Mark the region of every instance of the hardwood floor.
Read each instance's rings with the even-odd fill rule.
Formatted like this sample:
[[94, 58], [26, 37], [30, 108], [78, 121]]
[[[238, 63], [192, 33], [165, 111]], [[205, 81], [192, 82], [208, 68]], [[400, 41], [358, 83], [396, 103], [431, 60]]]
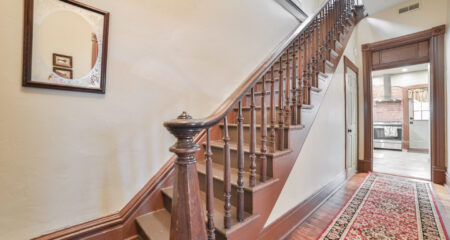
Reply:
[[[364, 180], [368, 174], [366, 173], [361, 173], [354, 176], [341, 186], [341, 188], [320, 207], [309, 217], [295, 229], [287, 239], [292, 240], [314, 240], [318, 238], [334, 217], [351, 197], [353, 194]], [[450, 192], [448, 188], [441, 185], [432, 184], [432, 187], [438, 208], [445, 225], [446, 229], [450, 229]]]

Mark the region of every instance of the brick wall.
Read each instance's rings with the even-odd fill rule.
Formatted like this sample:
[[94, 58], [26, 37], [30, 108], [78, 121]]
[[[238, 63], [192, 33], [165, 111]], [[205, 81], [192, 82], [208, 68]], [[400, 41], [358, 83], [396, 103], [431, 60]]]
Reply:
[[[374, 101], [374, 109], [373, 114], [374, 118], [374, 122], [381, 121], [403, 121], [403, 105], [402, 101], [396, 102], [378, 102]], [[377, 99], [384, 99], [384, 86], [382, 85], [380, 86], [373, 86], [373, 96], [374, 100]], [[403, 89], [400, 87], [392, 87], [392, 97], [398, 99], [403, 99]]]

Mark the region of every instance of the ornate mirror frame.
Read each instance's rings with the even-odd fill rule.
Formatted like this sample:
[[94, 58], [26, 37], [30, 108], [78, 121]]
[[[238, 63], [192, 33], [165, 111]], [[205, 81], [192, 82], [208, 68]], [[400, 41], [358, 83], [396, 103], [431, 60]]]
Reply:
[[54, 89], [74, 91], [98, 93], [104, 94], [106, 89], [106, 75], [107, 57], [108, 43], [109, 21], [109, 12], [104, 11], [87, 5], [74, 0], [59, 0], [59, 1], [93, 12], [97, 13], [103, 16], [103, 23], [102, 46], [101, 57], [100, 78], [100, 88], [93, 88], [70, 86], [42, 82], [32, 81], [32, 70], [33, 36], [34, 5], [34, 0], [25, 0], [24, 9], [24, 29], [23, 52], [23, 67], [22, 86], [27, 87], [32, 87]]

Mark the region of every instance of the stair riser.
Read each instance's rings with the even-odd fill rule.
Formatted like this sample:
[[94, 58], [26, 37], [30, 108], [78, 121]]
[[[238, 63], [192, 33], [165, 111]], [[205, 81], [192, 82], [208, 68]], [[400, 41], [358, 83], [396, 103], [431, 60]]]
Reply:
[[[236, 144], [238, 140], [238, 130], [237, 126], [229, 126], [229, 129], [230, 143], [234, 143]], [[250, 131], [250, 127], [244, 127], [244, 145], [250, 145], [250, 138], [251, 140]], [[261, 134], [260, 127], [256, 127], [256, 138], [257, 150], [261, 149]], [[271, 131], [269, 127], [268, 126], [266, 141], [267, 151], [268, 153], [271, 139]], [[284, 129], [284, 148], [286, 149], [288, 146], [288, 129]], [[277, 128], [275, 130], [275, 143], [278, 143], [279, 136], [279, 132]]]
[[[261, 106], [262, 104], [262, 98], [261, 94], [255, 94], [255, 106]], [[266, 107], [270, 107], [271, 101], [271, 96], [268, 92], [265, 96], [265, 105]], [[251, 102], [251, 96], [249, 95], [247, 95], [243, 98], [245, 98], [245, 103], [247, 103], [243, 105], [246, 107], [249, 107]], [[277, 92], [275, 92], [274, 97], [275, 95], [274, 101], [275, 99], [275, 106], [278, 106], [279, 104], [279, 93]], [[285, 102], [286, 96], [287, 95], [283, 94], [283, 102]], [[299, 96], [300, 92], [298, 90], [297, 92], [297, 96]], [[290, 96], [290, 101], [292, 98], [292, 93]]]
[[[251, 109], [245, 109], [243, 110], [244, 124], [251, 124]], [[261, 108], [257, 108], [255, 109], [256, 117], [256, 124], [261, 124]], [[268, 126], [271, 126], [271, 119], [270, 108], [266, 108], [266, 117]], [[275, 112], [274, 110], [275, 118], [275, 125], [278, 126], [279, 126], [280, 113], [278, 110], [278, 106]], [[286, 127], [287, 120], [284, 112], [284, 124]], [[300, 110], [300, 108], [298, 108], [297, 112], [301, 111]], [[296, 116], [299, 117], [299, 116], [300, 115]]]
[[[171, 212], [172, 203], [172, 199], [166, 195], [165, 194], [161, 194], [163, 195], [163, 200], [165, 208], [170, 212]], [[216, 230], [215, 232], [216, 240], [225, 240], [227, 239], [225, 235], [224, 235], [219, 231]], [[233, 216], [236, 216], [236, 213], [232, 213]], [[206, 185], [201, 183], [200, 183], [200, 185]], [[145, 236], [145, 234], [144, 234], [140, 236]], [[203, 201], [205, 201], [204, 198]], [[153, 240], [152, 238], [151, 240]], [[155, 240], [157, 240], [156, 238]], [[205, 213], [206, 215], [206, 212]]]
[[[213, 162], [223, 165], [224, 163], [224, 155], [223, 148], [215, 147], [214, 147], [212, 149], [213, 157], [212, 155]], [[230, 158], [231, 168], [233, 168], [237, 169], [238, 167], [237, 157], [238, 153], [237, 150], [230, 150]], [[251, 162], [249, 153], [244, 152], [244, 170], [248, 172], [250, 171], [250, 166]], [[271, 156], [266, 156], [267, 160], [267, 175], [270, 177], [274, 176], [273, 175], [273, 171], [272, 167], [273, 165]], [[261, 164], [260, 163], [260, 155], [256, 153], [256, 170], [260, 169]]]
[[[213, 183], [214, 187], [214, 194], [215, 198], [219, 199], [223, 201], [224, 201], [224, 184], [221, 180], [217, 179], [214, 179]], [[244, 188], [244, 208], [246, 212], [252, 213], [252, 193]], [[201, 191], [206, 192], [206, 176], [203, 174], [199, 172], [198, 176], [199, 178], [199, 182]], [[237, 206], [237, 187], [234, 185], [232, 185], [231, 198], [231, 203], [233, 206]], [[236, 216], [236, 213], [232, 213], [233, 216]]]
[[[257, 92], [261, 92], [262, 88], [262, 81], [258, 82], [255, 86], [255, 91]], [[266, 91], [267, 91], [271, 89], [271, 81], [270, 83], [267, 79], [265, 85]], [[277, 91], [279, 90], [279, 84], [278, 77], [275, 82], [274, 90]]]

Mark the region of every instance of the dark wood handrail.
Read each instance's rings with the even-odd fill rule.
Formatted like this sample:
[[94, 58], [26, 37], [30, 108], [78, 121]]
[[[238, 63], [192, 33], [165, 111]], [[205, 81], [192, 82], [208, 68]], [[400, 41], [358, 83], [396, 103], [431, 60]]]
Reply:
[[204, 129], [212, 127], [216, 125], [221, 121], [231, 112], [236, 105], [246, 94], [264, 75], [276, 62], [278, 58], [282, 55], [286, 48], [296, 39], [299, 34], [308, 28], [316, 17], [325, 7], [332, 0], [328, 0], [323, 2], [319, 8], [310, 16], [286, 38], [279, 44], [266, 60], [264, 60], [257, 68], [217, 109], [208, 117], [201, 119], [176, 119], [164, 122], [164, 126], [169, 129], [184, 129], [189, 128]]

